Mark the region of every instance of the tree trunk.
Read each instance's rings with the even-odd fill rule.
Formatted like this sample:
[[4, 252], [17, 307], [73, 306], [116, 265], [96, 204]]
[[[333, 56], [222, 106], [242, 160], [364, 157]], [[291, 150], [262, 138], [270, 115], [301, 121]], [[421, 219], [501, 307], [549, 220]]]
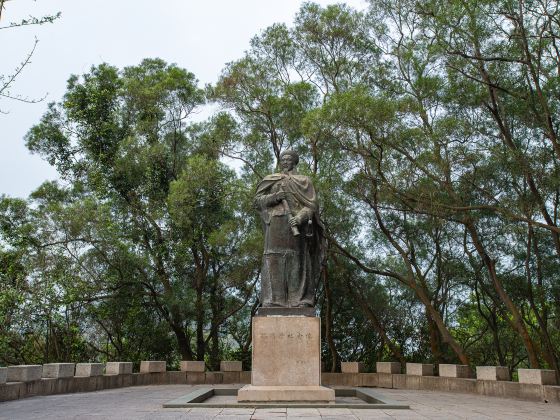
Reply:
[[441, 335], [443, 342], [447, 343], [456, 354], [461, 364], [468, 365], [470, 364], [470, 360], [460, 344], [455, 340], [447, 328], [439, 312], [433, 306], [429, 297], [424, 289], [416, 285], [412, 287], [419, 299], [424, 305], [428, 314], [436, 325]]
[[195, 303], [196, 311], [196, 357], [198, 361], [204, 361], [205, 350], [204, 329], [204, 315], [203, 298], [202, 287], [198, 287], [196, 291], [196, 305]]
[[325, 338], [331, 354], [331, 363], [330, 372], [336, 372], [336, 369], [338, 361], [338, 353], [335, 346], [332, 334], [333, 325], [332, 312], [332, 291], [329, 284], [328, 273], [327, 269], [323, 269], [322, 272], [325, 291], [326, 311], [325, 309]]
[[359, 290], [357, 291], [353, 290], [353, 285], [349, 284], [349, 290], [351, 295], [357, 300], [369, 321], [381, 338], [382, 340], [392, 353], [394, 358], [400, 362], [403, 367], [406, 365], [406, 360], [403, 356], [398, 345], [395, 343], [388, 337], [385, 329], [373, 311], [369, 306], [366, 301], [361, 294]]
[[556, 355], [554, 346], [550, 337], [547, 324], [535, 302], [533, 290], [532, 278], [530, 266], [530, 259], [534, 242], [535, 255], [538, 259], [538, 248], [536, 245], [536, 241], [532, 227], [529, 224], [528, 229], [526, 267], [528, 291], [528, 299], [530, 306], [534, 313], [540, 328], [541, 341], [545, 343], [544, 348], [541, 347], [542, 354], [548, 364], [555, 370], [557, 379], [560, 378], [560, 371]]
[[194, 359], [193, 355], [188, 338], [184, 331], [181, 327], [176, 325], [171, 325], [172, 329], [176, 335], [178, 346], [179, 351], [183, 360], [190, 361]]
[[478, 233], [472, 221], [466, 220], [465, 226], [478, 253], [488, 271], [489, 276], [496, 291], [500, 299], [504, 304], [512, 316], [512, 325], [521, 337], [527, 352], [531, 368], [539, 368], [539, 363], [534, 344], [527, 330], [523, 319], [519, 310], [515, 304], [511, 299], [505, 290], [501, 281], [497, 275], [495, 268], [495, 263], [490, 257], [486, 251], [478, 235]]
[[216, 287], [214, 286], [210, 292], [210, 304], [212, 312], [212, 323], [210, 333], [210, 341], [209, 364], [212, 370], [217, 371], [219, 370], [220, 361], [219, 358], [219, 331], [218, 324], [220, 317], [219, 305]]
[[427, 309], [425, 313], [426, 317], [429, 334], [431, 352], [432, 352], [434, 363], [441, 363], [445, 360], [442, 359], [441, 338], [438, 330], [437, 325], [432, 318], [429, 312]]

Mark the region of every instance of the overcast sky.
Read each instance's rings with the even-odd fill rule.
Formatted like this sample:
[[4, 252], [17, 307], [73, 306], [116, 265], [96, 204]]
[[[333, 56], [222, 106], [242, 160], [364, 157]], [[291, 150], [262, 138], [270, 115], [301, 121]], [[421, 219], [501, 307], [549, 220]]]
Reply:
[[[11, 92], [32, 98], [48, 97], [38, 104], [26, 104], [0, 98], [0, 109], [8, 114], [0, 114], [0, 194], [25, 198], [46, 179], [56, 179], [56, 171], [37, 156], [29, 153], [24, 144], [24, 136], [31, 126], [37, 123], [44, 112], [49, 101], [59, 101], [65, 91], [66, 81], [71, 74], [82, 74], [88, 72], [91, 66], [104, 62], [120, 67], [137, 64], [145, 57], [159, 57], [171, 63], [175, 63], [194, 73], [202, 85], [215, 82], [225, 63], [238, 59], [248, 47], [250, 38], [275, 22], [285, 22], [290, 26], [303, 1], [298, 0], [98, 0], [12, 0], [7, 2], [0, 26], [31, 16], [39, 16], [61, 12], [63, 16], [52, 24], [0, 30], [0, 74], [10, 74], [31, 48], [37, 36], [39, 42], [31, 63], [17, 79]], [[348, 0], [347, 4], [359, 9], [366, 8], [365, 0]], [[334, 4], [341, 1], [317, 0], [320, 5]]]

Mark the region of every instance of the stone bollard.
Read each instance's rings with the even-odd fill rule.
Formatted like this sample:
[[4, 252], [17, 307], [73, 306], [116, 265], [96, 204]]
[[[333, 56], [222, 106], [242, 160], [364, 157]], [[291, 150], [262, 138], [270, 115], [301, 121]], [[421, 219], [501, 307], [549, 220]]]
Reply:
[[75, 377], [88, 377], [99, 376], [103, 375], [104, 364], [100, 363], [76, 363]]
[[42, 376], [42, 372], [43, 368], [42, 365], [18, 365], [16, 366], [8, 366], [7, 377], [7, 382], [29, 382], [33, 381], [40, 380]]
[[5, 367], [0, 367], [0, 384], [5, 384], [7, 381], [7, 373], [8, 369]]
[[406, 374], [416, 376], [434, 376], [434, 368], [433, 364], [410, 363], [406, 363]]
[[75, 365], [74, 363], [51, 363], [49, 364], [44, 364], [42, 371], [42, 378], [57, 378], [74, 377]]
[[556, 385], [557, 382], [554, 370], [530, 369], [518, 369], [519, 383], [531, 384], [544, 385]]
[[471, 378], [472, 375], [470, 367], [468, 365], [446, 364], [439, 364], [439, 377], [464, 378]]
[[341, 362], [341, 372], [344, 373], [363, 373], [365, 372], [365, 368], [364, 363], [360, 362]]
[[190, 372], [205, 372], [205, 362], [203, 361], [181, 361], [180, 364], [180, 369], [181, 371]]
[[108, 375], [131, 374], [133, 369], [133, 363], [131, 362], [107, 362], [106, 367], [106, 374]]
[[164, 361], [141, 361], [140, 369], [140, 373], [151, 373], [166, 372], [166, 362]]
[[381, 373], [400, 374], [401, 372], [401, 364], [398, 362], [376, 362], [376, 369], [377, 373]]
[[477, 380], [500, 381], [511, 381], [510, 377], [509, 368], [502, 366], [476, 366], [476, 374]]
[[221, 361], [220, 364], [220, 371], [223, 372], [241, 372], [242, 370], [242, 362], [240, 361]]

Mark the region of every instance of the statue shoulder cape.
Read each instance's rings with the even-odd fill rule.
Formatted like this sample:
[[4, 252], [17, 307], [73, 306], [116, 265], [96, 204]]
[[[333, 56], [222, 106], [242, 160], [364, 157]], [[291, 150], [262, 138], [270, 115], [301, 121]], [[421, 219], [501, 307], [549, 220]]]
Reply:
[[[257, 186], [257, 194], [262, 193], [269, 188], [276, 182], [288, 177], [286, 174], [280, 173], [275, 173], [273, 174], [267, 175], [261, 180]], [[308, 182], [310, 178], [304, 175], [293, 174], [289, 176], [290, 177], [299, 183], [306, 185], [307, 180]]]

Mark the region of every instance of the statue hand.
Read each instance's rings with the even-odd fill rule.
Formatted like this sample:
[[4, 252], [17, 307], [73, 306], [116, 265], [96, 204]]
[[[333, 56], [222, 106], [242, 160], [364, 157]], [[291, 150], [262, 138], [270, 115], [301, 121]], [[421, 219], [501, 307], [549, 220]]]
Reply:
[[290, 227], [295, 227], [302, 223], [301, 222], [300, 218], [297, 216], [289, 218], [289, 224], [292, 226]]
[[279, 202], [287, 199], [287, 193], [284, 191], [280, 191], [276, 193], [275, 194], [275, 199]]

